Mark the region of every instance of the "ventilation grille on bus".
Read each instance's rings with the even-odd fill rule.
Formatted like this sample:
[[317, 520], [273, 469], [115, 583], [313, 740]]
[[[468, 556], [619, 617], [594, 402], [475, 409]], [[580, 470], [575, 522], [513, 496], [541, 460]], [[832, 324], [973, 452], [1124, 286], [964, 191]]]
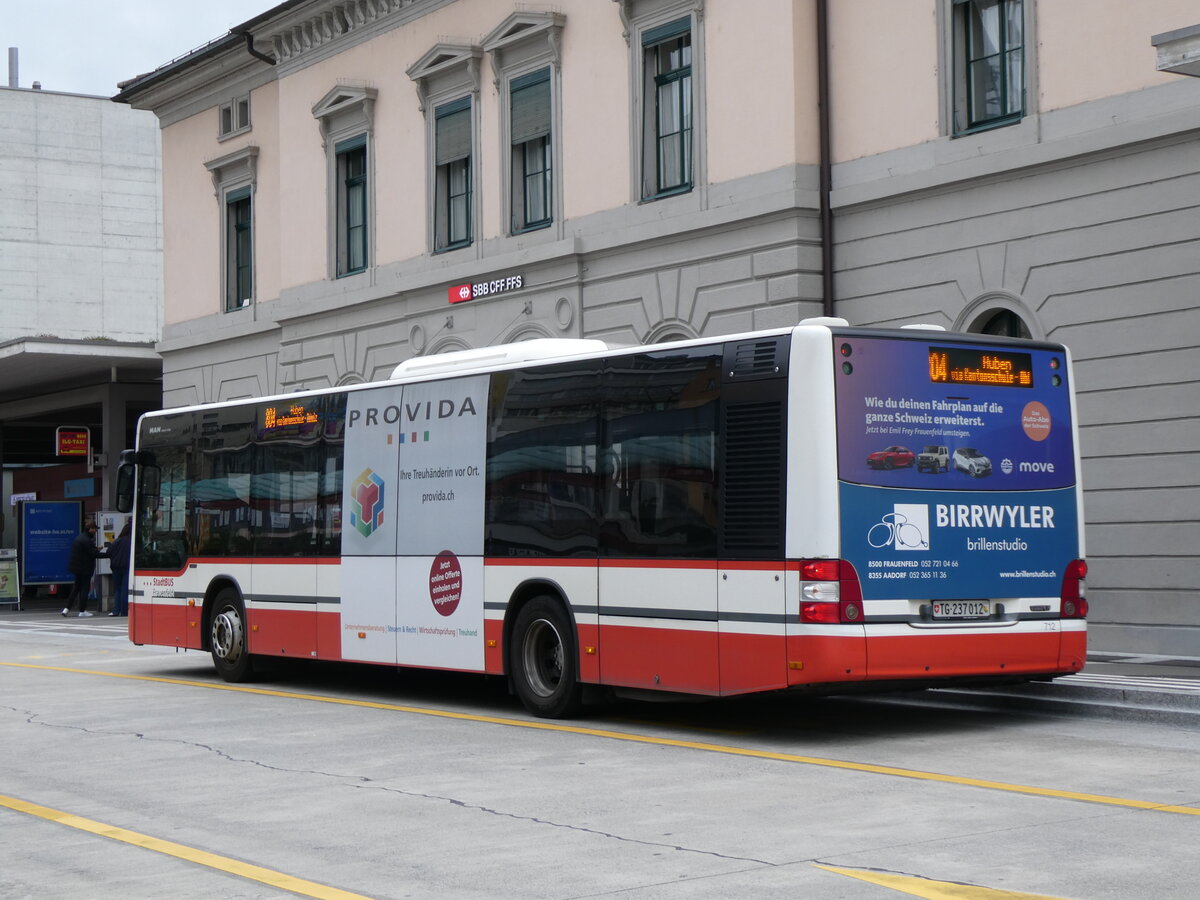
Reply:
[[779, 558], [783, 552], [785, 432], [784, 404], [781, 400], [730, 405], [725, 407], [725, 464], [722, 474], [722, 556], [731, 557], [745, 556]]
[[781, 376], [786, 374], [787, 350], [789, 343], [786, 337], [772, 337], [768, 338], [726, 344], [725, 359], [726, 379], [739, 380]]

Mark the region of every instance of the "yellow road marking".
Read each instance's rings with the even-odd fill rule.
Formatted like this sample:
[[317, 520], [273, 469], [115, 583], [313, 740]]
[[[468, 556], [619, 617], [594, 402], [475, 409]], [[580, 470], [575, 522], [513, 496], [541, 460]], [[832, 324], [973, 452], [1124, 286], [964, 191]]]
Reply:
[[136, 846], [301, 895], [326, 900], [369, 900], [362, 895], [352, 893], [176, 843], [160, 839], [0, 794], [0, 806], [83, 831]]
[[1063, 900], [1052, 896], [994, 889], [961, 883], [938, 881], [912, 876], [844, 868], [815, 864], [817, 868], [865, 881], [929, 900]]
[[541, 720], [526, 720], [353, 699], [252, 687], [218, 682], [204, 682], [182, 679], [0, 661], [0, 666], [63, 672], [201, 688], [392, 711], [449, 719], [581, 735], [649, 745], [688, 749], [753, 758], [787, 762], [1044, 797], [1126, 808], [1200, 816], [1200, 807], [1171, 805], [1125, 798], [1002, 782], [889, 766], [785, 753], [579, 726]]

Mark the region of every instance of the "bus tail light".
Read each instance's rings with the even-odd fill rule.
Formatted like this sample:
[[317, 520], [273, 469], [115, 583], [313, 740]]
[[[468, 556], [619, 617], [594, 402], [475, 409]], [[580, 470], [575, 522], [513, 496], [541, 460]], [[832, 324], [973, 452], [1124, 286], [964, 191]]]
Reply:
[[1065, 619], [1083, 619], [1087, 617], [1089, 606], [1085, 594], [1085, 581], [1087, 573], [1087, 564], [1085, 560], [1076, 559], [1067, 565], [1063, 578], [1061, 593], [1061, 617]]
[[801, 590], [800, 613], [800, 622], [821, 624], [860, 623], [863, 619], [862, 595], [860, 581], [854, 568], [848, 561], [837, 559], [819, 559], [800, 561]]

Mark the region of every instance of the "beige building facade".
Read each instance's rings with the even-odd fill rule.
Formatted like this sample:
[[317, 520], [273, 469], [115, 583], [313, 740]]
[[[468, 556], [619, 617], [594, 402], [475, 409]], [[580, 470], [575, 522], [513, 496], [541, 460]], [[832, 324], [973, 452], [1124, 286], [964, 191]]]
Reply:
[[1093, 648], [1200, 657], [1200, 303], [1200, 78], [1200, 15], [1186, 0], [976, 0], [564, 0], [551, 4], [464, 0], [293, 0], [271, 8], [189, 55], [124, 84], [116, 100], [156, 112], [162, 127], [165, 266], [164, 403], [182, 405], [381, 379], [408, 357], [540, 337], [584, 337], [631, 344], [779, 326], [824, 312], [865, 326], [929, 322], [957, 330], [1015, 334], [1065, 342], [1076, 356], [1087, 509]]

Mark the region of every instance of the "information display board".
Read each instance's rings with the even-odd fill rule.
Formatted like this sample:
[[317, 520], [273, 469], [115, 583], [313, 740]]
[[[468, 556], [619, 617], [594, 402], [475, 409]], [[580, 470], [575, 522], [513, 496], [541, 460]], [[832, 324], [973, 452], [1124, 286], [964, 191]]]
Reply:
[[74, 579], [67, 567], [71, 544], [82, 528], [82, 503], [75, 501], [34, 501], [21, 503], [19, 509], [20, 525], [18, 533], [19, 544], [18, 549], [19, 569], [23, 585], [37, 585], [71, 583]]

